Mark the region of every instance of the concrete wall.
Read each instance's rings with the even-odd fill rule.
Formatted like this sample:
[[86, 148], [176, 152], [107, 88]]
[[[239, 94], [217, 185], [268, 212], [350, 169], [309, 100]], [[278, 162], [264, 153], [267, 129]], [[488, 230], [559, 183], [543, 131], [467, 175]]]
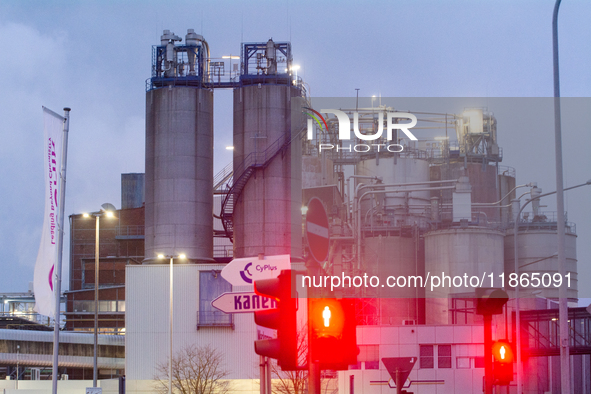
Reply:
[[[52, 390], [52, 380], [44, 381], [18, 380], [18, 391], [16, 388], [16, 381], [0, 381], [0, 390], [4, 390], [4, 394], [51, 394]], [[86, 387], [93, 387], [93, 380], [67, 380], [63, 381], [59, 380], [57, 390], [59, 394], [78, 394], [85, 393]], [[117, 378], [112, 380], [98, 380], [98, 387], [102, 387], [102, 394], [119, 394], [119, 382]]]
[[[416, 362], [406, 382], [404, 389], [416, 394], [449, 393], [482, 393], [482, 378], [484, 374], [484, 368], [474, 368], [474, 358], [484, 356], [483, 326], [422, 326], [364, 326], [357, 329], [358, 344], [362, 350], [360, 356], [362, 360], [365, 346], [378, 345], [379, 369], [368, 369], [369, 363], [361, 360], [358, 369], [338, 372], [339, 394], [350, 394], [350, 380], [353, 375], [354, 394], [390, 394], [396, 392], [390, 376], [382, 361], [383, 357], [414, 357]], [[420, 345], [434, 345], [434, 357], [433, 368], [421, 368], [420, 359]], [[438, 345], [451, 345], [451, 368], [441, 368], [438, 359]], [[459, 364], [464, 368], [458, 368], [458, 358], [462, 359]]]
[[[164, 265], [127, 266], [126, 317], [126, 375], [129, 380], [152, 380], [157, 374], [157, 364], [167, 362], [169, 351], [169, 265]], [[189, 344], [214, 346], [222, 353], [225, 361], [224, 366], [229, 372], [228, 379], [249, 379], [258, 377], [259, 358], [254, 352], [254, 341], [257, 335], [252, 313], [235, 314], [234, 319], [234, 327], [201, 327], [197, 330], [197, 318], [199, 306], [199, 271], [221, 270], [221, 265], [206, 265], [180, 264], [174, 266], [174, 343], [174, 353]], [[235, 287], [232, 291], [253, 291], [248, 289]]]

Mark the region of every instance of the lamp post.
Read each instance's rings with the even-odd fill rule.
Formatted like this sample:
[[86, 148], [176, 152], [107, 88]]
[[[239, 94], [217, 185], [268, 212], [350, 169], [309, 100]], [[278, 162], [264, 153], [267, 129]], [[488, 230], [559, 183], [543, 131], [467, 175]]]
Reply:
[[[554, 117], [555, 129], [555, 161], [556, 173], [557, 205], [558, 260], [559, 272], [561, 276], [565, 276], [566, 270], [565, 244], [564, 239], [565, 231], [564, 214], [563, 166], [561, 134], [561, 115], [560, 94], [559, 71], [558, 34], [558, 14], [561, 0], [556, 0], [555, 6], [553, 11], [552, 24], [553, 62]], [[559, 346], [560, 352], [561, 380], [561, 392], [570, 394], [570, 368], [569, 345], [569, 332], [567, 327], [568, 317], [568, 302], [566, 285], [563, 283], [559, 288], [559, 316], [560, 330], [559, 334], [560, 342]]]
[[83, 218], [88, 218], [91, 216], [95, 217], [95, 280], [94, 289], [95, 287], [94, 296], [94, 344], [93, 367], [93, 387], [97, 387], [98, 371], [98, 310], [99, 276], [99, 244], [100, 238], [99, 234], [100, 226], [100, 217], [105, 216], [113, 219], [116, 208], [110, 203], [101, 204], [102, 209], [98, 212], [88, 214], [87, 212], [83, 214]]
[[169, 276], [169, 285], [170, 289], [169, 296], [169, 372], [168, 393], [172, 394], [172, 376], [173, 346], [173, 262], [175, 257], [182, 259], [186, 259], [186, 254], [181, 254], [177, 256], [173, 255], [169, 255], [159, 254], [157, 259], [169, 259], [170, 263]]
[[[515, 289], [516, 328], [516, 339], [517, 371], [517, 392], [518, 394], [522, 392], [523, 376], [521, 357], [521, 336], [519, 300], [519, 282]], [[525, 203], [514, 217], [514, 257], [515, 273], [519, 279], [519, 267], [518, 244], [518, 229], [519, 219], [524, 208], [530, 203], [543, 197], [558, 193], [554, 191], [533, 197]], [[565, 191], [584, 186], [591, 185], [591, 179], [587, 181], [587, 182], [564, 189], [563, 191]], [[565, 315], [568, 316], [568, 308]], [[568, 378], [570, 386], [570, 374]], [[562, 237], [564, 238], [564, 231], [563, 230]], [[562, 239], [562, 243], [564, 246], [564, 239]], [[564, 223], [562, 223], [563, 229], [564, 227]], [[568, 343], [568, 335], [567, 337], [567, 345]], [[560, 375], [564, 375], [563, 371]], [[565, 317], [565, 323], [567, 320]], [[562, 216], [564, 217], [564, 212]]]
[[18, 389], [19, 371], [19, 361], [20, 345], [17, 345], [17, 364], [16, 377], [16, 381], [15, 386], [16, 384], [16, 389]]

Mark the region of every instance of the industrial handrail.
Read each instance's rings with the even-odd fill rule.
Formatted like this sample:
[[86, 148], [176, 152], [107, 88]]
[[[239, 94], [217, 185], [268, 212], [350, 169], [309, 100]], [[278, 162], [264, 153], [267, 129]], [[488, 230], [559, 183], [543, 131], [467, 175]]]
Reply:
[[290, 145], [292, 141], [299, 137], [305, 129], [303, 128], [292, 138], [286, 141], [286, 134], [282, 135], [262, 152], [253, 152], [246, 156], [242, 163], [234, 170], [234, 174], [240, 174], [237, 176], [233, 176], [232, 186], [227, 190], [227, 194], [222, 203], [220, 215], [224, 229], [228, 238], [233, 241], [232, 217], [232, 213], [227, 212], [230, 204], [233, 212], [233, 203], [240, 195], [245, 185], [255, 168], [264, 168], [274, 159], [277, 154], [285, 149]]
[[233, 162], [231, 162], [228, 164], [220, 171], [214, 176], [213, 183], [213, 190], [215, 191], [221, 188], [224, 184], [227, 181], [232, 177], [233, 173]]

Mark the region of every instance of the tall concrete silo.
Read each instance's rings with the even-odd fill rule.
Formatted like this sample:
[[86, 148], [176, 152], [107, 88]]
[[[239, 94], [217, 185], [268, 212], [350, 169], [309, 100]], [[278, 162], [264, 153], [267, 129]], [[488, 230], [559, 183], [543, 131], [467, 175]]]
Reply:
[[[356, 174], [367, 177], [377, 177], [381, 182], [368, 189], [361, 189], [356, 197], [359, 201], [358, 225], [362, 241], [360, 247], [361, 268], [371, 275], [377, 275], [382, 278], [422, 276], [424, 271], [424, 244], [421, 236], [428, 224], [429, 214], [425, 208], [430, 202], [430, 192], [425, 190], [429, 181], [429, 163], [425, 157], [420, 157], [419, 152], [414, 151], [399, 153], [380, 152], [379, 155], [363, 156], [356, 166]], [[382, 298], [379, 305], [382, 324], [415, 324], [424, 323], [424, 289], [411, 285], [381, 289]], [[407, 191], [399, 193], [385, 192], [403, 188], [389, 187], [379, 187], [380, 183], [386, 185], [413, 183], [418, 191]], [[367, 179], [357, 178], [357, 183], [367, 183]]]
[[[504, 205], [509, 205], [510, 200], [515, 196], [514, 192], [507, 198], [503, 198], [515, 185], [515, 170], [510, 168], [499, 168], [499, 164], [502, 160], [502, 150], [497, 143], [497, 121], [493, 114], [482, 108], [468, 109], [456, 117], [456, 130], [457, 144], [447, 145], [445, 149], [445, 154], [437, 160], [433, 160], [430, 169], [430, 177], [432, 181], [457, 179], [461, 176], [468, 176], [472, 185], [471, 199], [473, 204], [481, 204], [474, 212], [474, 220], [481, 224], [485, 225], [489, 222], [499, 222], [504, 219], [506, 224], [509, 209], [491, 205], [502, 199]], [[432, 197], [438, 197], [443, 205], [451, 202], [451, 191], [440, 191], [432, 194]]]
[[[504, 233], [497, 229], [478, 226], [453, 226], [449, 228], [431, 231], [425, 234], [425, 271], [440, 277], [444, 275], [450, 279], [442, 279], [441, 286], [426, 290], [426, 324], [450, 324], [455, 323], [451, 311], [456, 307], [452, 304], [454, 298], [473, 298], [474, 288], [480, 286], [473, 277], [480, 278], [486, 273], [486, 280], [490, 281], [490, 275], [497, 279], [504, 269], [503, 251], [504, 241]], [[492, 287], [485, 281], [482, 287]]]
[[[382, 183], [388, 185], [395, 184], [429, 182], [429, 162], [424, 158], [419, 158], [413, 153], [400, 154], [399, 158], [394, 156], [399, 154], [382, 153], [378, 161], [374, 158], [360, 161], [356, 167], [356, 174], [366, 176], [374, 176], [382, 179]], [[368, 196], [360, 202], [363, 217], [374, 204], [369, 204], [371, 200], [375, 204], [380, 205], [385, 220], [394, 226], [409, 226], [425, 222], [428, 216], [422, 206], [430, 203], [430, 191], [411, 191], [402, 193], [377, 194], [373, 196]], [[362, 178], [356, 181], [366, 183]]]
[[174, 255], [184, 253], [191, 262], [202, 262], [213, 261], [213, 195], [212, 191], [213, 177], [213, 92], [203, 86], [207, 81], [208, 46], [205, 40], [190, 29], [185, 38], [185, 45], [176, 44], [181, 38], [166, 30], [161, 37], [161, 45], [153, 47], [152, 77], [148, 82], [146, 97], [146, 155], [145, 196], [146, 200], [145, 251], [146, 262], [155, 262], [157, 254]]
[[[299, 136], [303, 128], [302, 111], [303, 102], [300, 84], [291, 74], [291, 45], [287, 42], [274, 42], [270, 40], [266, 43], [244, 43], [242, 50], [242, 71], [239, 87], [234, 90], [234, 183], [231, 195], [233, 208], [232, 217], [234, 257], [289, 254], [293, 257], [301, 257], [301, 144]], [[226, 201], [225, 216], [230, 204]]]
[[[532, 204], [532, 212], [524, 212], [517, 220], [517, 251], [519, 263], [519, 274], [527, 279], [521, 281], [520, 296], [530, 298], [541, 297], [553, 299], [559, 299], [559, 268], [557, 251], [558, 245], [556, 214], [552, 212], [541, 212], [540, 207], [540, 200], [535, 200]], [[576, 247], [576, 227], [574, 223], [567, 222], [565, 228], [565, 253], [567, 278], [562, 279], [568, 283], [567, 296], [570, 302], [577, 302], [578, 294], [578, 281]], [[507, 231], [505, 238], [505, 275], [508, 279], [515, 270], [515, 242], [514, 223]], [[541, 189], [532, 188], [532, 197], [541, 194]]]

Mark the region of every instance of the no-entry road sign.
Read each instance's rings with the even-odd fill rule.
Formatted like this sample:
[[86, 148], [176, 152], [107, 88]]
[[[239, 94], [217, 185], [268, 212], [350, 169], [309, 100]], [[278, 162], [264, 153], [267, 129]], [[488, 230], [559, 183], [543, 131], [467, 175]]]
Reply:
[[314, 197], [309, 200], [306, 216], [306, 236], [308, 243], [310, 252], [313, 258], [319, 263], [326, 261], [328, 257], [329, 245], [329, 226], [327, 213], [321, 200], [316, 197]]

